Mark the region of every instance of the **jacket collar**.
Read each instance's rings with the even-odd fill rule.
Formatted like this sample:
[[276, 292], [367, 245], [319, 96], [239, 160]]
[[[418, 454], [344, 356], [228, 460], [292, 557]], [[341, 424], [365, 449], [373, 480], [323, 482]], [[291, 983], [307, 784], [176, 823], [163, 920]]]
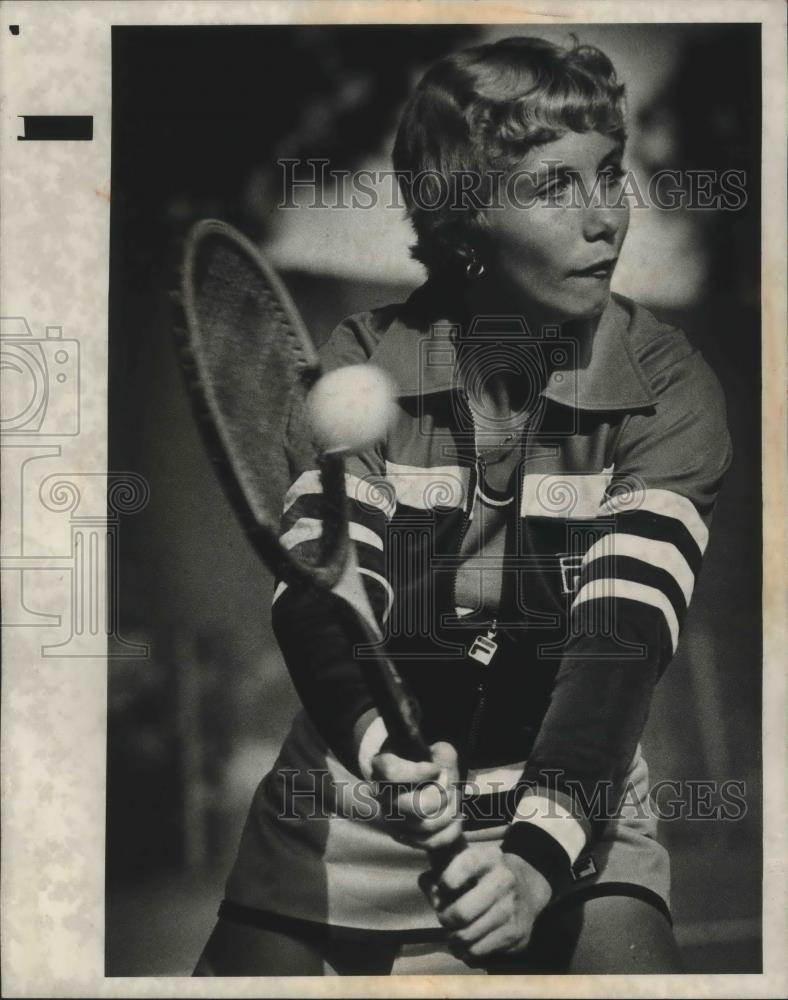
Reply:
[[[587, 329], [577, 334], [577, 351], [567, 353], [575, 363], [553, 372], [541, 394], [547, 399], [566, 406], [598, 411], [638, 409], [654, 405], [656, 398], [643, 371], [632, 353], [630, 344], [633, 325], [638, 322], [637, 307], [626, 298], [613, 293], [595, 329]], [[369, 361], [380, 366], [393, 377], [402, 396], [416, 396], [459, 388], [454, 340], [460, 321], [436, 308], [436, 297], [429, 281], [413, 293], [403, 306], [372, 353]]]

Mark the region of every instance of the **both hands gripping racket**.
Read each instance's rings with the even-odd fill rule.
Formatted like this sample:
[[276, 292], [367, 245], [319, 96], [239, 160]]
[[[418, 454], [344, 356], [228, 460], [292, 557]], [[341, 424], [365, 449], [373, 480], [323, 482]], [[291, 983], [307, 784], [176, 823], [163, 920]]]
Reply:
[[[289, 468], [283, 444], [288, 417], [293, 407], [304, 406], [306, 395], [323, 372], [313, 342], [288, 292], [258, 248], [232, 227], [218, 220], [204, 220], [193, 226], [186, 239], [180, 290], [175, 297], [183, 312], [176, 334], [188, 391], [208, 450], [222, 484], [256, 552], [273, 574], [289, 585], [331, 589], [343, 577], [350, 556], [343, 456], [335, 452], [318, 455], [322, 492], [322, 531], [317, 561], [307, 563], [283, 547], [278, 538], [283, 499], [289, 484]], [[392, 662], [381, 652], [364, 662], [369, 685], [395, 754], [416, 761], [433, 760], [420, 730], [418, 707]], [[440, 873], [466, 846], [463, 836], [429, 855], [433, 873]], [[359, 629], [371, 645], [379, 649], [380, 638], [362, 614], [357, 614]]]

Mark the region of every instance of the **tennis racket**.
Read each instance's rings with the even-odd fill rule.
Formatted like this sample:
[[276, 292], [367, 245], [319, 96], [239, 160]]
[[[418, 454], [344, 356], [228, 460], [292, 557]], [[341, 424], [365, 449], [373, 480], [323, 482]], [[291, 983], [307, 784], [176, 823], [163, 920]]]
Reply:
[[[304, 406], [307, 394], [323, 372], [313, 342], [287, 290], [258, 248], [232, 227], [218, 220], [204, 220], [193, 226], [186, 239], [179, 291], [173, 297], [181, 312], [175, 327], [181, 365], [197, 421], [220, 481], [254, 549], [272, 573], [287, 584], [331, 590], [341, 578], [351, 557], [343, 454], [335, 452], [318, 455], [322, 492], [322, 532], [315, 562], [307, 562], [283, 547], [279, 540], [280, 515], [290, 476], [283, 444], [288, 416], [294, 406]], [[380, 652], [362, 661], [373, 698], [387, 728], [393, 752], [413, 761], [431, 761], [431, 754], [421, 732], [418, 707], [392, 662]], [[467, 846], [463, 837], [429, 855], [433, 873], [439, 873]], [[380, 638], [374, 620], [354, 609], [359, 628], [369, 645], [379, 650]]]

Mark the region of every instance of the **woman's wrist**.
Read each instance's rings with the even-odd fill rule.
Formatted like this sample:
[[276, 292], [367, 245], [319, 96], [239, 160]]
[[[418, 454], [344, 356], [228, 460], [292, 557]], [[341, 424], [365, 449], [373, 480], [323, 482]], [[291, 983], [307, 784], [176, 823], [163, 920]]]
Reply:
[[553, 890], [571, 874], [572, 860], [558, 840], [538, 826], [528, 822], [513, 822], [507, 830], [502, 843], [502, 850], [506, 855], [519, 858], [540, 874]]
[[503, 861], [521, 885], [525, 888], [537, 914], [552, 900], [553, 890], [549, 882], [541, 872], [519, 855], [503, 852]]

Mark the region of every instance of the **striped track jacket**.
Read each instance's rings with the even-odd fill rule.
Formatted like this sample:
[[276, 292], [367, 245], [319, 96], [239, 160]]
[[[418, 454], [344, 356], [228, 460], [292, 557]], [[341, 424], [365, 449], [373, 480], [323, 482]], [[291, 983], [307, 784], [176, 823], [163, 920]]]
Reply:
[[[387, 735], [379, 718], [368, 728], [357, 760], [351, 737], [354, 722], [373, 706], [346, 610], [348, 603], [374, 618], [392, 658], [420, 701], [427, 740], [449, 740], [458, 750], [464, 773], [521, 763], [521, 780], [498, 796], [488, 790], [466, 803], [467, 825], [508, 822], [502, 849], [522, 855], [553, 882], [579, 855], [607, 813], [598, 806], [629, 768], [646, 721], [654, 685], [675, 652], [708, 539], [710, 518], [731, 451], [721, 390], [712, 372], [681, 331], [665, 325], [632, 301], [613, 294], [593, 335], [554, 330], [525, 341], [517, 320], [463, 328], [463, 336], [478, 337], [494, 351], [514, 336], [543, 360], [546, 382], [522, 436], [520, 460], [514, 479], [519, 516], [505, 553], [506, 598], [497, 623], [499, 649], [487, 666], [468, 655], [474, 639], [487, 631], [483, 618], [458, 619], [453, 596], [461, 542], [472, 514], [480, 470], [470, 409], [456, 374], [454, 345], [459, 325], [446, 307], [446, 291], [427, 282], [404, 303], [361, 313], [342, 322], [321, 351], [326, 368], [369, 361], [384, 369], [398, 385], [398, 418], [385, 442], [348, 462], [351, 532], [357, 562], [335, 595], [321, 599], [277, 584], [273, 608], [274, 627], [295, 685], [314, 727], [346, 768], [362, 776]], [[305, 556], [319, 534], [319, 480], [298, 415], [293, 416], [290, 441], [292, 484], [284, 504], [282, 541]]]

